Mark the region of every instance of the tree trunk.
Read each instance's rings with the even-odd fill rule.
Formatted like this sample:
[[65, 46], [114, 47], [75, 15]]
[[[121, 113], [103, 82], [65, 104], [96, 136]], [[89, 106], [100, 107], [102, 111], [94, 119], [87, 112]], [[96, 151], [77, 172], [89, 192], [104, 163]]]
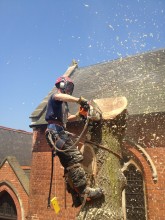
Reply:
[[[86, 202], [85, 206], [81, 210], [79, 214], [76, 219], [79, 220], [123, 220], [122, 205], [122, 191], [126, 183], [126, 180], [121, 170], [122, 164], [122, 158], [121, 160], [114, 154], [95, 146], [93, 146], [96, 155], [97, 161], [97, 171], [96, 182], [95, 187], [98, 186], [102, 188], [104, 192], [104, 198], [94, 200], [90, 202]], [[109, 122], [105, 121], [101, 123], [94, 123], [92, 130], [92, 137], [91, 141], [98, 143], [100, 143], [112, 151], [118, 154], [118, 155], [122, 155], [120, 146], [125, 129], [126, 121], [126, 113], [121, 114], [113, 120]]]

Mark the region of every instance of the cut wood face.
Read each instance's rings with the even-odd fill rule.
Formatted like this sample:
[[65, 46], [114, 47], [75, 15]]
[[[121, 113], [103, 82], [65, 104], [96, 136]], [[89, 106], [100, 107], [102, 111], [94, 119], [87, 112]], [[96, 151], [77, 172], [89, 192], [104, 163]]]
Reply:
[[125, 110], [127, 106], [127, 101], [126, 97], [115, 97], [113, 98], [109, 98], [95, 99], [93, 100], [98, 106], [102, 113], [102, 119], [107, 120], [109, 119], [113, 119], [122, 112], [123, 112], [124, 108]]
[[82, 165], [84, 169], [88, 174], [96, 176], [97, 165], [96, 160], [96, 156], [94, 151], [92, 145], [88, 144], [89, 143], [85, 143], [81, 149], [80, 151], [82, 152], [84, 159], [82, 163]]

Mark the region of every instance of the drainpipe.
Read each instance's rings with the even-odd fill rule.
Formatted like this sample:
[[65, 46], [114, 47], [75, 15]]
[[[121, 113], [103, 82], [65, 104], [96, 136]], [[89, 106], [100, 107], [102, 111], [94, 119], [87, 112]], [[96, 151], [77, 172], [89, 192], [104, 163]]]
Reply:
[[152, 174], [152, 178], [154, 183], [157, 183], [158, 179], [157, 172], [156, 168], [151, 158], [144, 148], [140, 146], [140, 145], [136, 143], [132, 140], [128, 139], [130, 138], [126, 138], [123, 140], [123, 142], [127, 142], [131, 145], [135, 147], [136, 147], [137, 150], [141, 153], [142, 153], [143, 156], [146, 160], [150, 167]]

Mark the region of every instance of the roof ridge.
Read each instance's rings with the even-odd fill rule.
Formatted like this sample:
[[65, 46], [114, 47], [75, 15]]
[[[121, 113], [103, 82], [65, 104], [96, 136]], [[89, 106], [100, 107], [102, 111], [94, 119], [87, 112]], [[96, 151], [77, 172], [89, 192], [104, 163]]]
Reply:
[[28, 195], [29, 193], [29, 179], [25, 173], [25, 172], [21, 167], [15, 156], [8, 156], [5, 158], [4, 159], [0, 165], [0, 169], [6, 161], [7, 161], [13, 170], [15, 174], [20, 182], [22, 186]]
[[21, 133], [32, 134], [32, 132], [30, 132], [23, 130], [19, 129], [15, 129], [3, 126], [0, 126], [0, 129], [11, 131]]
[[131, 58], [142, 56], [147, 54], [154, 53], [161, 51], [165, 51], [165, 48], [161, 48], [159, 49], [151, 50], [140, 53], [139, 53], [132, 55], [123, 56], [122, 58], [122, 56], [117, 58], [113, 58], [115, 59], [105, 61], [99, 62], [95, 64], [89, 64], [88, 66], [80, 67], [79, 68], [79, 69], [83, 70], [81, 69], [89, 68], [95, 66], [103, 64], [101, 65], [103, 65], [110, 62], [117, 62], [121, 60], [121, 59], [124, 60]]

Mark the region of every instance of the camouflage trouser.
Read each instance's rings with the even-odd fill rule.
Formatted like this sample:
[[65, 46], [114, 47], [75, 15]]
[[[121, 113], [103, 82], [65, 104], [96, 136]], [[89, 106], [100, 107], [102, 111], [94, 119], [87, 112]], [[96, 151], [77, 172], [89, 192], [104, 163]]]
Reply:
[[71, 192], [73, 202], [73, 206], [77, 207], [81, 205], [83, 200], [83, 197], [82, 199], [81, 194], [83, 194], [86, 188], [87, 184], [86, 184], [87, 182], [85, 173], [84, 169], [80, 166], [77, 166], [77, 168], [75, 163], [75, 167], [71, 169], [68, 170], [65, 174], [65, 178], [67, 185], [67, 190], [70, 194]]
[[100, 187], [92, 188], [88, 186], [87, 187], [87, 182], [86, 175], [83, 168], [80, 166], [76, 167], [76, 164], [70, 167], [72, 167], [74, 166], [74, 168], [70, 169], [66, 175], [65, 176], [66, 179], [68, 192], [71, 193], [73, 202], [73, 206], [77, 207], [81, 205], [84, 206], [86, 201], [91, 201], [89, 200], [97, 199], [103, 197], [103, 191]]
[[[81, 164], [76, 164], [67, 168], [68, 173], [66, 174], [68, 174], [68, 178], [72, 180], [74, 188], [75, 188], [81, 193], [83, 192], [84, 188], [85, 185], [86, 187], [86, 181], [87, 183], [85, 172], [83, 168], [82, 169]], [[68, 168], [72, 167], [71, 168], [71, 169]]]

